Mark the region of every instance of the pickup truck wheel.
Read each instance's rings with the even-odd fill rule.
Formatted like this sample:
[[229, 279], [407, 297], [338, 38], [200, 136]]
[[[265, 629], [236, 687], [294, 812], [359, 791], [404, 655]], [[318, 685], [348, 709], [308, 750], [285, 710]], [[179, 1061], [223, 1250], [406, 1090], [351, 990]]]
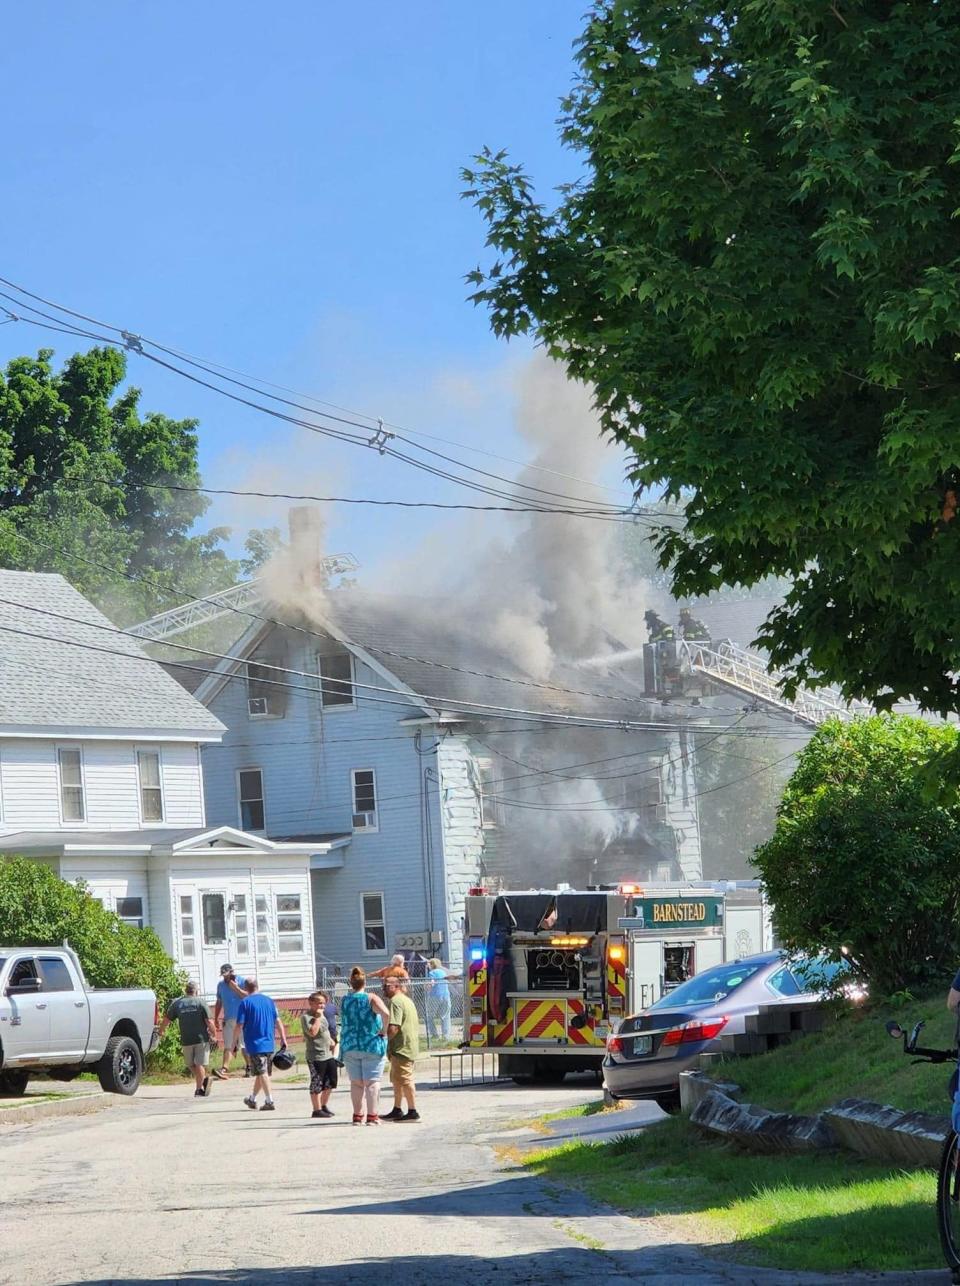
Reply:
[[103, 1091], [129, 1096], [134, 1094], [138, 1088], [142, 1076], [143, 1064], [142, 1054], [138, 1045], [132, 1038], [125, 1036], [113, 1037], [108, 1041], [103, 1055], [97, 1067], [98, 1078]]
[[18, 1071], [0, 1072], [0, 1095], [13, 1096], [21, 1096], [25, 1093], [29, 1079], [29, 1073]]

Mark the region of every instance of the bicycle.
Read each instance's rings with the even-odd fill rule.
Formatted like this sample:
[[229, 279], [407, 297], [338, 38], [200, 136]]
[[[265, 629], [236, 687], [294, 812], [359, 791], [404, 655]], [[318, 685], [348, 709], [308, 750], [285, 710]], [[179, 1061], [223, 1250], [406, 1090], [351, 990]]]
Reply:
[[[951, 1126], [944, 1140], [938, 1171], [936, 1204], [938, 1230], [942, 1251], [952, 1275], [952, 1282], [960, 1286], [960, 1135], [953, 1126], [951, 1117]], [[903, 1039], [903, 1053], [912, 1056], [915, 1063], [958, 1063], [958, 1046], [948, 1050], [920, 1047], [917, 1042], [925, 1023], [919, 1020], [908, 1034], [897, 1022], [890, 1020], [886, 1025], [887, 1032], [891, 1037]], [[952, 1106], [957, 1084], [957, 1071], [950, 1081], [949, 1093]], [[958, 1015], [958, 1043], [960, 1043], [960, 1015]]]

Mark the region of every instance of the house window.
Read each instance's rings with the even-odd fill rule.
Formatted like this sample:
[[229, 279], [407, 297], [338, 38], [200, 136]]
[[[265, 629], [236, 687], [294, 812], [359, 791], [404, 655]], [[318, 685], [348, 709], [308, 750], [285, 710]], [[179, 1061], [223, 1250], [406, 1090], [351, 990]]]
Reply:
[[137, 760], [142, 820], [146, 823], [163, 821], [164, 817], [160, 755], [159, 751], [137, 751]]
[[262, 774], [261, 769], [248, 769], [238, 771], [238, 792], [241, 829], [245, 831], [263, 831], [265, 827], [265, 817]]
[[498, 797], [500, 784], [493, 761], [489, 759], [477, 759], [476, 764], [479, 783], [479, 795], [481, 826], [485, 829], [495, 829], [503, 824], [502, 806]]
[[297, 894], [277, 894], [275, 899], [277, 918], [277, 938], [278, 950], [280, 954], [296, 952], [302, 952], [304, 948], [303, 922], [301, 904], [301, 896]]
[[257, 955], [262, 959], [270, 954], [270, 934], [268, 902], [265, 895], [257, 895], [255, 901]]
[[238, 956], [249, 956], [249, 924], [247, 910], [247, 904], [245, 895], [234, 895], [233, 903], [234, 917], [234, 927], [236, 950]]
[[353, 815], [352, 824], [354, 831], [376, 831], [378, 827], [375, 770], [352, 770]]
[[179, 900], [181, 945], [182, 957], [186, 959], [192, 959], [196, 957], [195, 923], [194, 916], [194, 904], [192, 895], [180, 895]]
[[324, 708], [337, 707], [351, 707], [355, 705], [354, 675], [353, 655], [347, 652], [342, 652], [319, 656], [318, 663], [321, 682], [321, 703]]
[[60, 748], [58, 752], [60, 779], [62, 821], [82, 822], [85, 818], [85, 807], [82, 756], [80, 749], [70, 749]]
[[142, 897], [117, 897], [116, 902], [116, 914], [123, 922], [137, 928], [144, 928], [143, 905]]
[[203, 935], [204, 944], [208, 946], [223, 944], [227, 941], [226, 924], [226, 914], [225, 897], [223, 893], [202, 893], [201, 898], [201, 904]]
[[279, 672], [278, 667], [282, 667], [282, 661], [263, 658], [260, 662], [252, 661], [246, 664], [247, 683], [248, 713], [250, 718], [282, 718], [286, 707], [286, 690], [282, 685], [285, 677]]
[[361, 894], [362, 910], [362, 923], [364, 951], [371, 953], [383, 953], [386, 948], [386, 936], [383, 893], [376, 892]]

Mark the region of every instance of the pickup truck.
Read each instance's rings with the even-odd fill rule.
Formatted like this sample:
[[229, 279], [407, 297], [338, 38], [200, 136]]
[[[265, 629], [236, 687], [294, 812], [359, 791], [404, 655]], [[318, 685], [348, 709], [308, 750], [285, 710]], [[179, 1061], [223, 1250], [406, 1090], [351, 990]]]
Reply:
[[62, 948], [40, 947], [0, 948], [0, 1094], [23, 1094], [31, 1076], [44, 1074], [57, 1079], [72, 1079], [84, 1071], [96, 1071], [103, 1090], [124, 1095], [134, 1095], [140, 1083], [145, 1057], [156, 1045], [159, 1017], [155, 993], [147, 989], [95, 989], [88, 986], [76, 954], [66, 945]]

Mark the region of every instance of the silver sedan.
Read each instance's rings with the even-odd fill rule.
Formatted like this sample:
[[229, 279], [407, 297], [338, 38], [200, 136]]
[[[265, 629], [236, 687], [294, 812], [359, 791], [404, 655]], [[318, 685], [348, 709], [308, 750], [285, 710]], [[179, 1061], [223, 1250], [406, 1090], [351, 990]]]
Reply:
[[653, 1099], [668, 1112], [679, 1106], [679, 1073], [696, 1067], [700, 1053], [717, 1048], [721, 1035], [744, 1033], [746, 1017], [765, 1005], [813, 1003], [821, 999], [842, 966], [821, 958], [816, 960], [792, 958], [780, 950], [756, 955], [707, 969], [674, 989], [641, 1013], [624, 1017], [616, 1032], [609, 1037], [603, 1062], [604, 1088], [616, 1099]]

